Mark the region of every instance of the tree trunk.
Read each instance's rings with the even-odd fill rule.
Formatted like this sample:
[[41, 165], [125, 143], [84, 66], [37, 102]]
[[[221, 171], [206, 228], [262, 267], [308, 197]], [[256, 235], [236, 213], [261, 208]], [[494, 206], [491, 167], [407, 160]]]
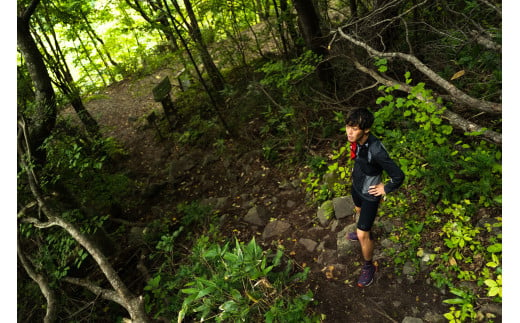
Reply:
[[[53, 26], [48, 16], [47, 17], [48, 25], [46, 28], [41, 20], [37, 20], [41, 30], [49, 30], [49, 33], [53, 36], [53, 41], [49, 38], [48, 33], [44, 33], [43, 35], [48, 45], [45, 45], [41, 39], [37, 38], [44, 52], [43, 56], [54, 75], [56, 79], [55, 84], [69, 100], [76, 113], [88, 132], [93, 136], [96, 137], [100, 136], [99, 127], [98, 123], [91, 115], [85, 107], [80, 96], [80, 91], [76, 86], [67, 63], [64, 55], [59, 45]], [[50, 48], [52, 55], [46, 51], [46, 48]]]
[[350, 9], [351, 17], [355, 19], [356, 18], [357, 18], [358, 13], [356, 0], [349, 0], [349, 5]]
[[30, 148], [24, 144], [24, 139], [25, 129], [19, 127], [18, 146], [18, 160], [20, 165], [26, 172], [30, 189], [35, 198], [40, 209], [47, 218], [48, 222], [42, 222], [38, 219], [25, 216], [22, 220], [27, 223], [31, 223], [36, 227], [42, 229], [54, 226], [58, 226], [62, 228], [90, 254], [96, 262], [113, 289], [107, 292], [107, 298], [117, 302], [127, 310], [131, 318], [135, 322], [150, 322], [144, 308], [144, 300], [142, 296], [135, 296], [130, 290], [110, 263], [108, 259], [94, 242], [74, 224], [61, 217], [61, 212], [54, 210], [46, 201], [38, 184], [38, 180], [34, 171], [31, 171], [27, 164], [26, 156], [30, 154]]
[[279, 33], [282, 45], [284, 57], [288, 57], [288, 47], [283, 27], [282, 22], [281, 14], [278, 12], [282, 10], [281, 9], [279, 10], [276, 0], [272, 0], [277, 20], [278, 33]]
[[299, 38], [294, 22], [295, 22], [294, 15], [291, 11], [288, 5], [287, 0], [280, 0], [280, 6], [282, 18], [292, 43], [292, 48], [294, 51], [296, 56], [300, 56], [303, 52], [303, 47], [301, 43], [298, 39]]
[[[190, 50], [186, 41], [182, 35], [176, 23], [175, 19], [166, 5], [166, 0], [163, 0], [165, 4], [169, 17], [176, 32], [179, 38], [187, 53], [201, 83], [209, 97], [215, 111], [219, 120], [226, 131], [236, 137], [237, 135], [228, 125], [219, 109], [219, 105], [222, 101], [218, 92], [216, 93], [217, 99], [214, 98], [214, 94], [212, 92], [208, 87], [204, 79]], [[180, 10], [177, 4], [175, 9]]]
[[30, 121], [29, 136], [28, 140], [31, 146], [31, 150], [37, 164], [42, 165], [45, 163], [45, 151], [38, 149], [44, 141], [51, 133], [56, 123], [57, 114], [55, 94], [51, 81], [42, 56], [30, 32], [29, 22], [30, 18], [39, 2], [39, 0], [33, 0], [30, 5], [22, 16], [17, 17], [17, 45], [23, 57], [35, 89], [35, 100], [36, 105], [34, 113], [29, 116]]
[[165, 11], [162, 1], [148, 2], [152, 10], [152, 15], [157, 16], [156, 20], [152, 19], [149, 14], [147, 14], [141, 5], [142, 0], [134, 0], [133, 4], [130, 0], [124, 0], [131, 8], [135, 10], [152, 26], [157, 29], [163, 34], [167, 41], [171, 51], [175, 51], [179, 49], [176, 40], [172, 27], [169, 23], [166, 15], [159, 13]]
[[98, 49], [100, 56], [104, 55], [103, 54], [107, 56], [107, 58], [114, 67], [118, 66], [118, 63], [114, 61], [110, 54], [110, 53], [106, 48], [104, 41], [101, 38], [92, 27], [85, 13], [81, 10], [80, 9], [80, 13], [82, 17], [85, 22], [85, 26], [87, 33], [90, 33], [91, 35], [92, 40], [95, 45], [97, 50], [97, 48], [96, 41], [100, 43], [103, 50], [102, 51]]
[[[224, 88], [224, 79], [215, 64], [203, 40], [198, 24], [197, 19], [193, 10], [190, 0], [183, 0], [186, 10], [190, 19], [190, 23], [187, 26], [191, 36], [196, 45], [206, 70], [213, 86], [214, 90], [218, 91], [222, 91]], [[181, 14], [181, 11], [176, 1], [173, 1], [175, 7], [179, 14]]]
[[[293, 2], [298, 15], [298, 17], [302, 31], [307, 47], [315, 53], [324, 59], [328, 56], [326, 37], [323, 36], [320, 26], [320, 21], [312, 1], [308, 0], [294, 0]], [[326, 90], [332, 90], [334, 87], [334, 75], [332, 65], [327, 61], [325, 60], [317, 66], [317, 71], [319, 79]]]

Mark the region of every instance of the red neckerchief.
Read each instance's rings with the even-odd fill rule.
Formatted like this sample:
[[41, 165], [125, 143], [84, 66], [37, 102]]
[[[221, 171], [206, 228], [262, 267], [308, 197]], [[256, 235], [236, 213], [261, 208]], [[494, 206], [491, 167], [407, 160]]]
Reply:
[[351, 159], [355, 159], [356, 157], [357, 148], [357, 144], [358, 143], [355, 142], [351, 143], [350, 148], [350, 157]]

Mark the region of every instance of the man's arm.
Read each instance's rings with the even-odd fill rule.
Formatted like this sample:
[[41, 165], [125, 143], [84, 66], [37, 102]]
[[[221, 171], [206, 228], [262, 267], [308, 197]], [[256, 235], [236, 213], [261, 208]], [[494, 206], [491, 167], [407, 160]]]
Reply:
[[384, 184], [384, 190], [386, 194], [393, 192], [403, 184], [405, 177], [404, 173], [399, 167], [390, 157], [388, 153], [385, 148], [381, 145], [374, 157], [375, 161], [379, 164], [388, 175], [391, 180]]

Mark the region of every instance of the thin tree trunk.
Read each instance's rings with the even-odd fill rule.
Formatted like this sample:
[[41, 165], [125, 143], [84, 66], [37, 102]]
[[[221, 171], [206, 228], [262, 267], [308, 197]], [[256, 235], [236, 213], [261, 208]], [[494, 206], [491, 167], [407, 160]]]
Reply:
[[356, 0], [349, 0], [349, 5], [350, 9], [351, 17], [355, 19], [356, 18], [357, 18], [358, 11], [357, 8], [357, 4]]
[[110, 54], [110, 53], [106, 48], [104, 41], [102, 39], [96, 32], [92, 27], [88, 19], [88, 18], [83, 11], [81, 11], [81, 15], [85, 22], [85, 26], [92, 36], [92, 39], [95, 40], [101, 44], [102, 51], [99, 51], [101, 57], [102, 53], [103, 54], [107, 56], [107, 58], [114, 67], [118, 67], [118, 63], [114, 61]]
[[[293, 3], [298, 15], [298, 17], [302, 31], [307, 47], [315, 53], [325, 59], [328, 55], [326, 37], [324, 37], [321, 31], [319, 17], [313, 4], [312, 1], [304, 0], [294, 0]], [[335, 80], [332, 66], [329, 62], [325, 60], [317, 66], [317, 73], [320, 80], [325, 89], [331, 91], [334, 87], [334, 80]]]
[[[158, 16], [155, 20], [150, 17], [145, 11], [141, 5], [142, 0], [134, 0], [133, 4], [130, 0], [124, 0], [128, 5], [135, 10], [152, 26], [161, 32], [167, 40], [170, 47], [171, 51], [175, 51], [179, 49], [172, 28], [168, 21], [167, 17], [163, 14], [160, 14], [159, 11], [165, 11], [162, 1], [153, 2], [147, 1], [152, 9], [152, 13]], [[126, 16], [126, 10], [125, 13]]]
[[230, 134], [236, 137], [236, 133], [230, 129], [221, 112], [220, 113], [219, 104], [222, 100], [217, 101], [213, 96], [212, 91], [208, 87], [190, 50], [186, 41], [179, 30], [175, 19], [171, 13], [166, 3], [166, 0], [163, 0], [167, 11], [168, 15], [172, 22], [172, 24], [179, 38], [187, 53], [201, 83], [209, 97], [214, 109], [217, 116], [225, 130]]
[[[95, 70], [106, 88], [108, 85], [103, 74], [100, 70], [96, 63], [92, 60], [91, 54], [83, 42], [82, 38], [76, 33], [77, 37], [75, 37], [79, 40], [81, 48], [83, 49], [85, 55], [90, 63], [90, 64]], [[90, 73], [88, 70], [87, 73]], [[74, 31], [76, 31], [75, 28]]]
[[91, 42], [92, 43], [102, 62], [105, 67], [105, 70], [108, 75], [111, 82], [115, 82], [116, 81], [110, 66], [105, 58], [105, 53], [99, 48], [95, 33], [89, 28], [87, 27], [85, 31], [89, 37]]
[[288, 48], [286, 39], [282, 25], [282, 20], [280, 12], [279, 14], [279, 9], [276, 0], [272, 0], [277, 20], [277, 25], [282, 45], [284, 57], [288, 57]]
[[224, 88], [224, 79], [215, 64], [212, 58], [207, 49], [207, 47], [204, 42], [198, 24], [197, 19], [194, 12], [190, 0], [183, 0], [186, 10], [190, 19], [190, 23], [187, 23], [177, 2], [173, 0], [173, 3], [178, 13], [182, 18], [188, 27], [189, 33], [196, 45], [206, 70], [213, 86], [214, 90], [218, 91], [222, 91]]
[[17, 16], [17, 45], [24, 59], [35, 89], [35, 96], [36, 106], [34, 111], [30, 116], [29, 142], [37, 164], [43, 165], [45, 161], [45, 151], [38, 149], [44, 141], [51, 133], [56, 123], [57, 111], [56, 106], [55, 93], [52, 86], [51, 79], [46, 68], [43, 58], [31, 34], [30, 30], [29, 21], [40, 0], [33, 0], [22, 16]]
[[[75, 84], [64, 55], [59, 45], [52, 23], [49, 22], [49, 26], [45, 29], [40, 19], [37, 19], [41, 29], [44, 30], [49, 30], [53, 38], [53, 42], [48, 36], [48, 33], [43, 33], [48, 46], [44, 45], [42, 41], [38, 37], [41, 47], [44, 51], [48, 64], [56, 77], [56, 81], [55, 83], [62, 91], [69, 100], [80, 120], [91, 135], [95, 137], [100, 136], [99, 127], [98, 123], [91, 115], [85, 107], [82, 100], [81, 101], [80, 91]], [[49, 47], [53, 53], [53, 55], [49, 54], [44, 49]]]
[[300, 56], [303, 52], [303, 48], [298, 39], [298, 34], [294, 22], [295, 21], [294, 16], [289, 7], [286, 0], [280, 0], [280, 6], [281, 10], [282, 20], [285, 24], [288, 33], [291, 39], [293, 46], [289, 46], [294, 48], [296, 56]]

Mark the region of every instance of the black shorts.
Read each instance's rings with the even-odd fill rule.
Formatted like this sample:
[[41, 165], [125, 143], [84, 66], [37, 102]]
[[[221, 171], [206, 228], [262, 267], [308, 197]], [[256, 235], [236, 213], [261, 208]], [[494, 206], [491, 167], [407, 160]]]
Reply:
[[352, 196], [355, 206], [361, 208], [359, 219], [357, 225], [357, 229], [364, 231], [370, 231], [375, 220], [380, 202], [380, 198], [376, 201], [370, 201], [363, 199], [361, 195], [352, 187], [351, 191]]

